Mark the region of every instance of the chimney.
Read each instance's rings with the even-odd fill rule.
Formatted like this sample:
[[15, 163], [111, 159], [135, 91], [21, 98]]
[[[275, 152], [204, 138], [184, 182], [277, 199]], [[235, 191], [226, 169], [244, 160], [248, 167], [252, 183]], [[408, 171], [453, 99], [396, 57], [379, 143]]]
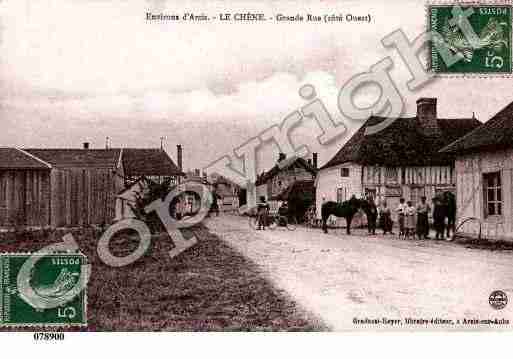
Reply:
[[416, 103], [417, 103], [417, 119], [422, 130], [425, 135], [430, 137], [440, 135], [440, 129], [438, 125], [437, 116], [437, 98], [419, 98]]
[[177, 147], [177, 164], [180, 171], [184, 171], [183, 170], [182, 164], [183, 166], [182, 159], [182, 145], [178, 144]]
[[312, 165], [312, 159], [307, 159], [307, 163], [310, 165]]
[[281, 161], [286, 159], [286, 154], [281, 152], [279, 154], [278, 162], [282, 162]]
[[318, 153], [316, 152], [315, 151], [312, 155], [312, 164], [315, 169], [319, 168], [318, 167]]
[[89, 142], [83, 142], [83, 149], [89, 149]]

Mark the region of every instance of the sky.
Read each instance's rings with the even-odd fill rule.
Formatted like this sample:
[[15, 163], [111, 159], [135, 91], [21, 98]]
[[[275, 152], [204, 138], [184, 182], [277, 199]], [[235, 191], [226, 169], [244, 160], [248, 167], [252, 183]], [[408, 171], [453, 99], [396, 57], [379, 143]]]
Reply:
[[[201, 168], [237, 147], [270, 126], [280, 123], [285, 117], [306, 103], [297, 93], [302, 84], [311, 83], [336, 121], [343, 121], [336, 106], [338, 92], [346, 81], [387, 56], [394, 60], [395, 66], [391, 73], [406, 101], [405, 115], [414, 115], [416, 98], [438, 97], [438, 112], [441, 117], [471, 117], [473, 113], [484, 122], [513, 100], [512, 81], [506, 78], [441, 78], [418, 91], [411, 92], [404, 86], [410, 75], [395, 51], [384, 48], [380, 41], [388, 33], [401, 28], [411, 40], [426, 29], [425, 1], [258, 1], [125, 1], [75, 0], [55, 1], [2, 0], [0, 4], [0, 120], [3, 125], [0, 134], [0, 146], [39, 147], [80, 147], [83, 142], [90, 142], [93, 148], [104, 148], [107, 135], [112, 147], [160, 147], [160, 137], [164, 137], [164, 148], [176, 159], [176, 143], [184, 146], [184, 168]], [[303, 13], [372, 15], [372, 23], [278, 23], [271, 21], [256, 24], [208, 22], [146, 22], [146, 12], [213, 14], [247, 11], [291, 15]], [[312, 141], [320, 130], [312, 123], [307, 124], [297, 132], [296, 143]], [[259, 154], [262, 159], [260, 171], [271, 166], [277, 158], [277, 147], [269, 145]], [[334, 146], [318, 150], [321, 165], [330, 159], [346, 140], [347, 135]], [[359, 92], [359, 104], [371, 104], [380, 93], [375, 88]], [[348, 136], [361, 124], [348, 124]]]

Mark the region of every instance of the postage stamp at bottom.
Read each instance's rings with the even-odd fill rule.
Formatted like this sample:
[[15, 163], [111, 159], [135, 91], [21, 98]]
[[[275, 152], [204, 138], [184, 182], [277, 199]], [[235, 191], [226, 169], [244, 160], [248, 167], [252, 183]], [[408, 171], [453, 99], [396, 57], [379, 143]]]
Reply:
[[87, 318], [86, 307], [87, 303], [86, 296], [87, 271], [83, 270], [87, 261], [83, 254], [75, 253], [71, 254], [0, 254], [0, 326], [86, 326]]

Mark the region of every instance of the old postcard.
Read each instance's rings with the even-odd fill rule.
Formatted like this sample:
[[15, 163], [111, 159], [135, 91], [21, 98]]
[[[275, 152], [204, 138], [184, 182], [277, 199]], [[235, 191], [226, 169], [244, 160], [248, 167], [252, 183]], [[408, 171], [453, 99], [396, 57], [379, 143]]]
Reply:
[[512, 4], [508, 1], [259, 1], [76, 1], [0, 0], [0, 310], [0, 339], [13, 332], [34, 332], [34, 341], [61, 340], [70, 332], [180, 332], [299, 331], [400, 332], [513, 331], [513, 149]]

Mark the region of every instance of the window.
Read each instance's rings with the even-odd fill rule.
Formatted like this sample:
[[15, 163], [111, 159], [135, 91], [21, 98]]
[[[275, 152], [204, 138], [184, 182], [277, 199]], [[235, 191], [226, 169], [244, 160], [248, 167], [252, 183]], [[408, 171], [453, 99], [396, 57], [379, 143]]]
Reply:
[[341, 177], [349, 177], [349, 168], [345, 167], [343, 168], [341, 168]]
[[489, 216], [498, 215], [502, 215], [502, 198], [501, 181], [501, 177], [500, 172], [495, 172], [491, 173], [487, 173], [483, 174], [484, 203], [485, 217]]

